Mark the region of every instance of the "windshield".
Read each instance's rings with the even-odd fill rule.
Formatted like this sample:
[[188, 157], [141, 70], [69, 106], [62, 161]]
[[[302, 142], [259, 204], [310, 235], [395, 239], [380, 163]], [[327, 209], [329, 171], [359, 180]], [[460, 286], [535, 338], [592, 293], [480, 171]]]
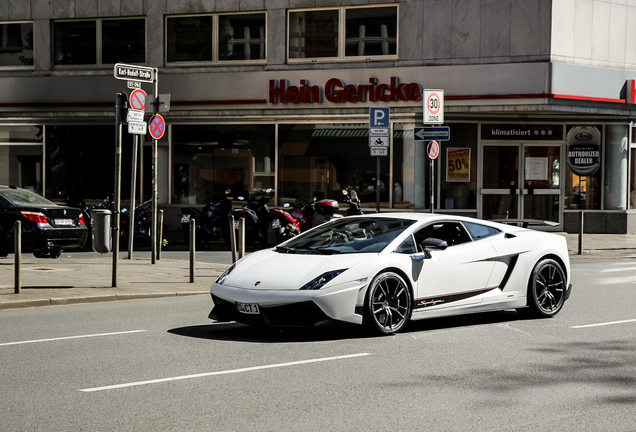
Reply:
[[33, 205], [54, 206], [55, 204], [47, 199], [37, 194], [24, 189], [8, 189], [0, 191], [0, 194], [10, 201], [13, 205], [20, 206], [29, 205]]
[[387, 245], [407, 228], [414, 223], [414, 220], [376, 217], [346, 217], [320, 226], [304, 234], [294, 238], [278, 246], [275, 250], [282, 253], [317, 254], [377, 253], [382, 251]]

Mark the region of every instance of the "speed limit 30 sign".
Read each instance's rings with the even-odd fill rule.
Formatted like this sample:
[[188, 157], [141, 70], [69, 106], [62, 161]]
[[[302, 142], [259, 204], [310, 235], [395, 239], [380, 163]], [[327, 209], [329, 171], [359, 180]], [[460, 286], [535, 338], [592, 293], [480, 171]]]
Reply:
[[444, 90], [425, 90], [423, 103], [424, 113], [423, 124], [444, 124]]

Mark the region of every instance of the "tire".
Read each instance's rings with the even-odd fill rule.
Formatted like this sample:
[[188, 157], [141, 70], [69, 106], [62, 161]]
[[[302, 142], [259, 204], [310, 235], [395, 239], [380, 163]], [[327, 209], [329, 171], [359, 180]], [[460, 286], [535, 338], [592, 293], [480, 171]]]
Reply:
[[47, 250], [45, 251], [34, 251], [33, 254], [36, 258], [45, 258], [56, 259], [61, 255], [62, 251], [63, 250]]
[[555, 316], [562, 308], [565, 301], [566, 289], [566, 279], [565, 274], [559, 263], [552, 259], [545, 259], [538, 262], [533, 269], [528, 285], [527, 299], [528, 303], [528, 308], [517, 310], [523, 315], [533, 317], [545, 318]]
[[363, 324], [376, 334], [387, 335], [393, 334], [401, 331], [411, 317], [413, 306], [412, 295], [409, 286], [401, 276], [393, 272], [384, 272], [376, 276], [370, 284], [366, 295], [363, 316]]

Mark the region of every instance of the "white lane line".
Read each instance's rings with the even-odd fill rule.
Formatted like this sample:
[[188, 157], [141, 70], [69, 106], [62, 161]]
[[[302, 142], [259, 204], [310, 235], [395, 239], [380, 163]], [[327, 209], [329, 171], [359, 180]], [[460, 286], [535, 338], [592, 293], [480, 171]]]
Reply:
[[79, 389], [83, 392], [93, 392], [131, 387], [181, 380], [221, 375], [240, 373], [268, 369], [301, 365], [320, 362], [337, 360], [353, 358], [372, 355], [369, 353], [357, 353], [359, 354], [346, 355], [306, 360], [282, 363], [228, 370], [204, 373], [157, 379], [120, 384], [93, 388]]
[[576, 326], [571, 326], [570, 328], [574, 329], [583, 328], [595, 327], [613, 325], [627, 323], [636, 322], [636, 319], [632, 319], [628, 320], [616, 321], [611, 322], [592, 324]]
[[107, 333], [95, 334], [83, 335], [71, 336], [55, 338], [34, 340], [18, 341], [16, 342], [0, 343], [0, 346], [16, 345], [21, 344], [35, 343], [44, 342], [64, 340], [73, 339], [85, 338], [106, 336], [127, 334], [134, 333], [145, 332], [148, 330], [134, 330], [128, 331]]

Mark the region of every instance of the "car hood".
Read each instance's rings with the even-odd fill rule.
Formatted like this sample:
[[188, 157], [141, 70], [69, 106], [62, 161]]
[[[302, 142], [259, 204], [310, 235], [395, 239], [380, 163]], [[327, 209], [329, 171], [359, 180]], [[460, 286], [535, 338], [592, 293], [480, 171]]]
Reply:
[[[277, 253], [271, 250], [263, 250], [249, 255], [238, 262], [235, 268], [224, 281], [223, 285], [239, 288], [259, 290], [297, 290], [310, 281], [328, 271], [344, 269], [349, 269], [363, 262], [378, 256], [372, 253], [337, 255], [313, 255]], [[334, 283], [341, 281], [346, 281], [346, 273], [334, 279]]]

